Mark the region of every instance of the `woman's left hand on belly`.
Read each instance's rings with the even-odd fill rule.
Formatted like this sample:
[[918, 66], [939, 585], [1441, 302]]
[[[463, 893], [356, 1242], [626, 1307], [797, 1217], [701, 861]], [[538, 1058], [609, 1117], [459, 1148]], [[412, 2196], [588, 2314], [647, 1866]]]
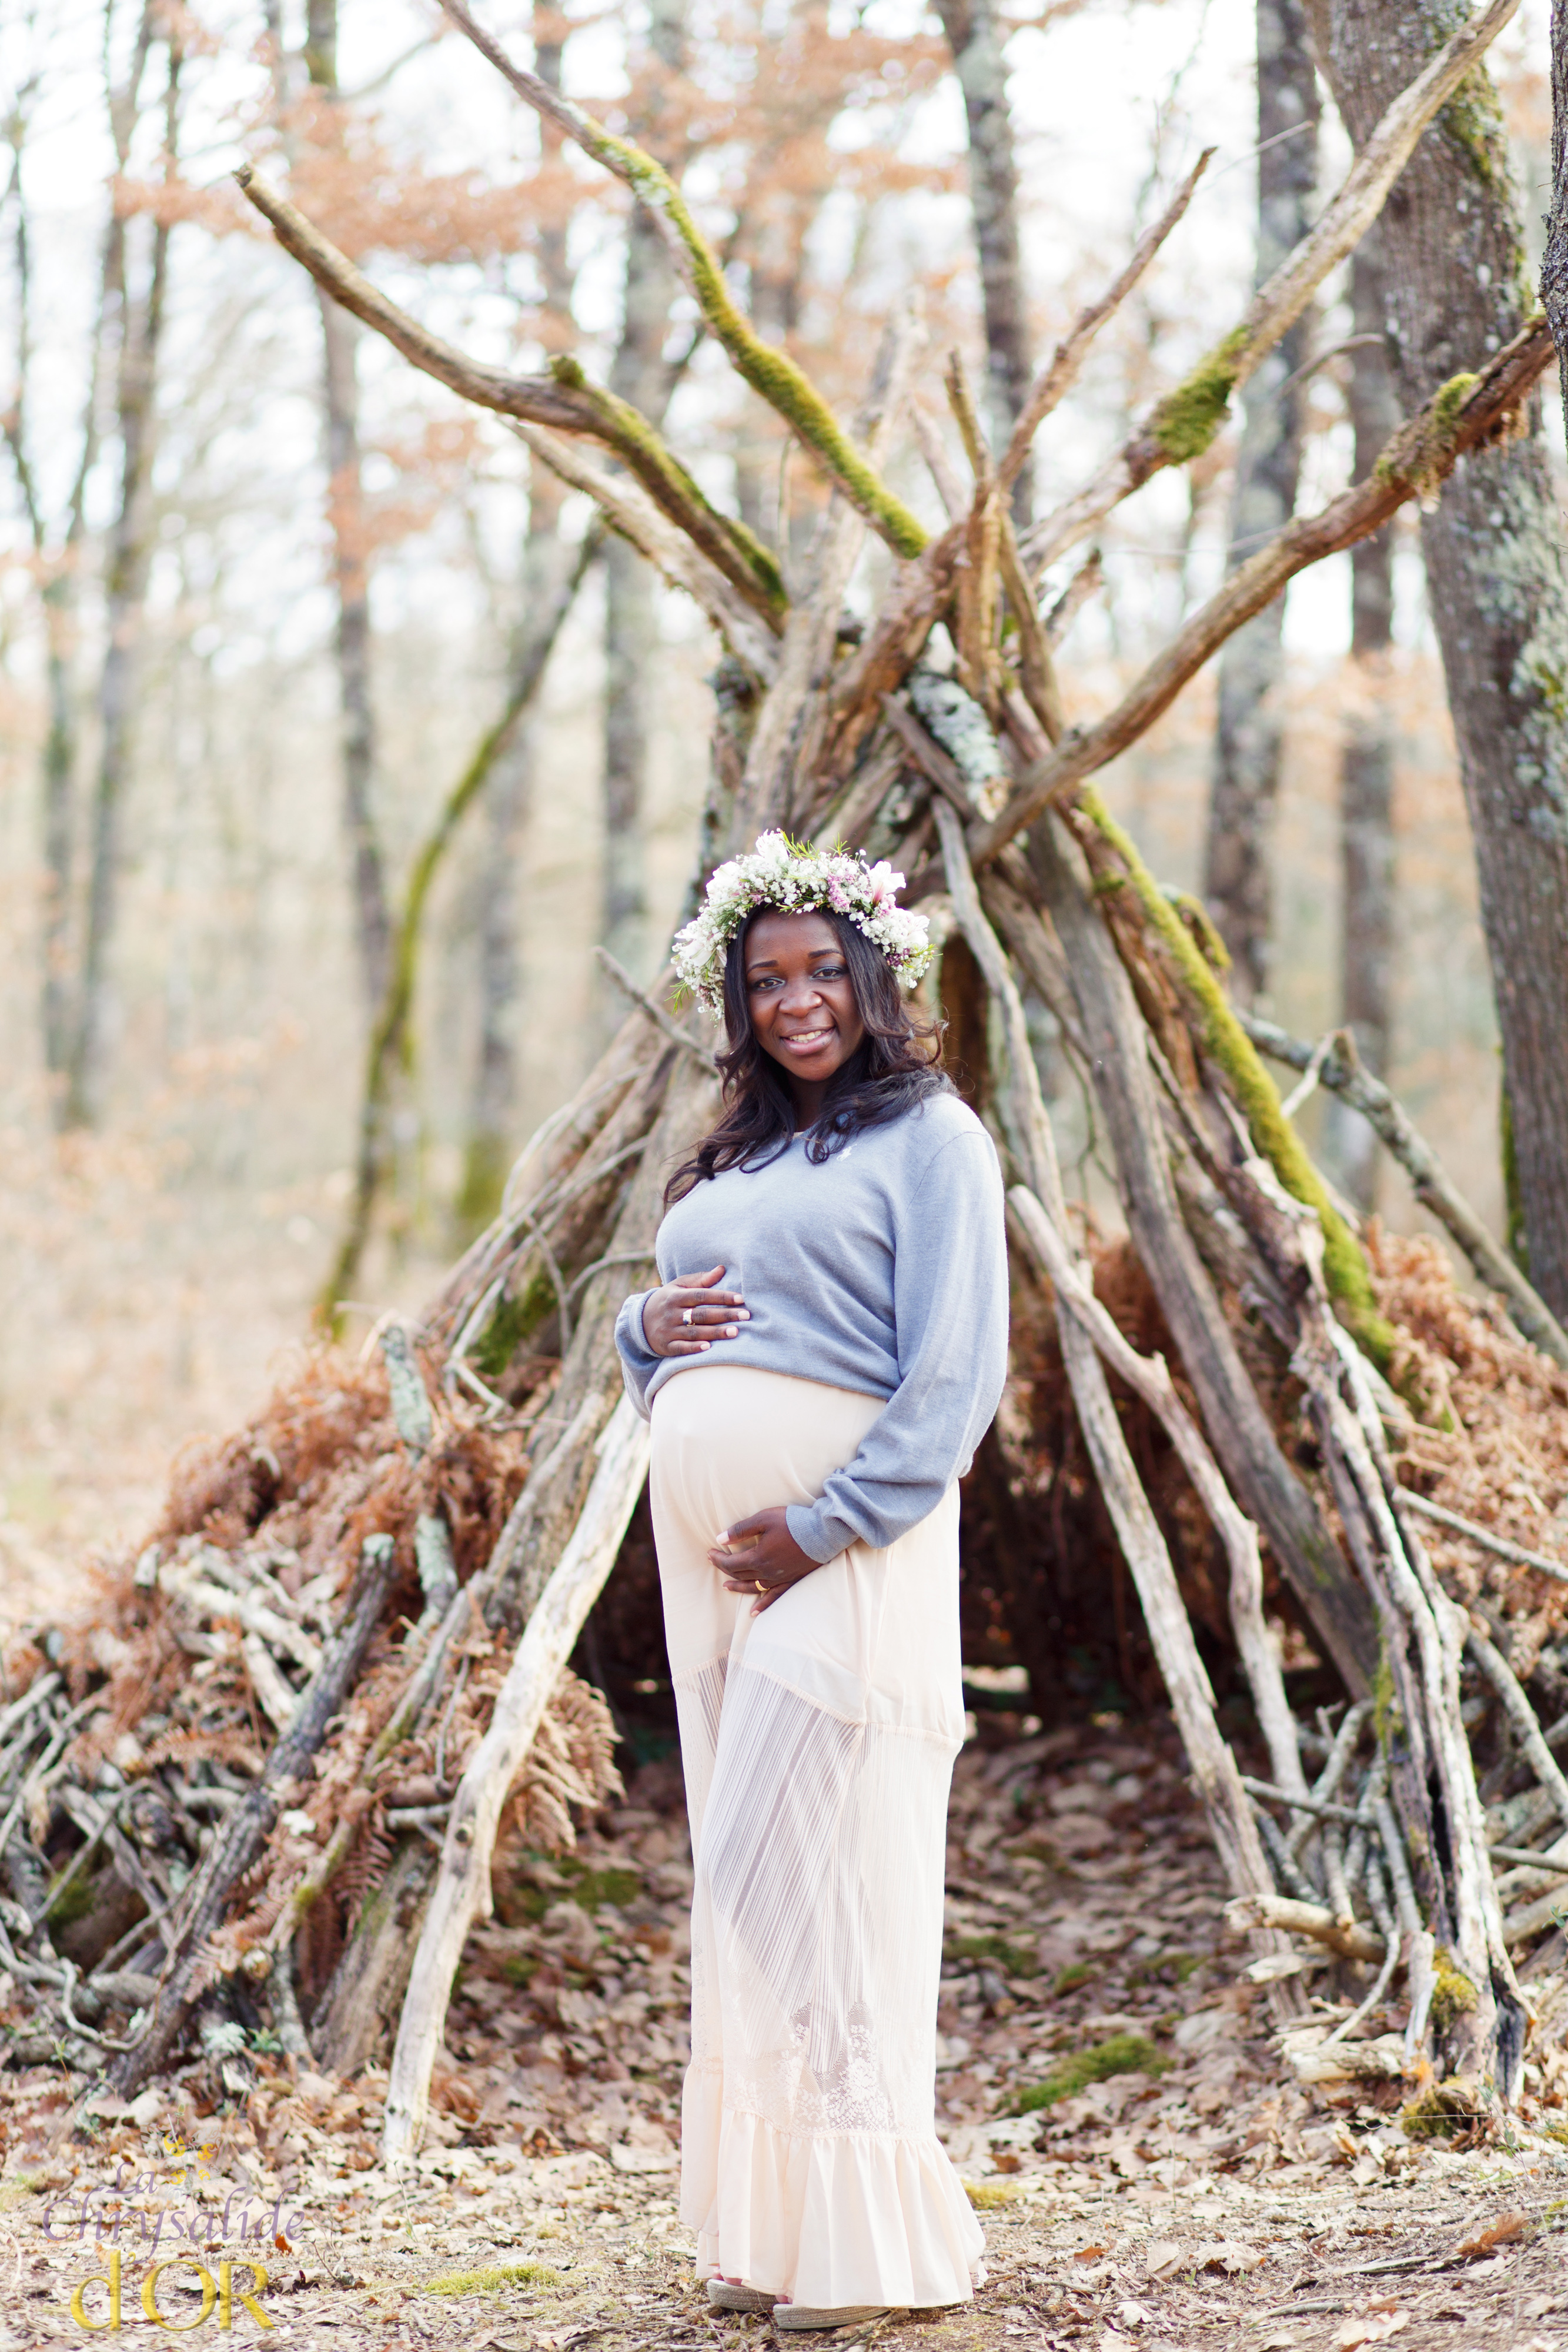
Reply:
[[710, 1562], [724, 1575], [727, 1591], [751, 1596], [758, 1613], [820, 1566], [801, 1550], [788, 1528], [786, 1506], [770, 1507], [742, 1519], [725, 1530], [709, 1554]]

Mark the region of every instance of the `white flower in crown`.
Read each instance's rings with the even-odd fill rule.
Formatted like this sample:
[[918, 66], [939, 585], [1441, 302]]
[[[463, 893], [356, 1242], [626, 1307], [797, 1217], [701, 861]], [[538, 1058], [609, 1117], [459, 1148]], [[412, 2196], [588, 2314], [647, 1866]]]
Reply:
[[722, 1018], [724, 970], [728, 946], [753, 911], [763, 907], [791, 912], [828, 909], [845, 917], [884, 955], [902, 986], [914, 986], [932, 956], [926, 918], [897, 906], [896, 895], [905, 879], [883, 860], [871, 866], [859, 854], [840, 850], [822, 852], [794, 843], [780, 830], [761, 834], [751, 852], [720, 865], [708, 881], [703, 911], [675, 935], [671, 952], [681, 984], [699, 996], [716, 1018]]

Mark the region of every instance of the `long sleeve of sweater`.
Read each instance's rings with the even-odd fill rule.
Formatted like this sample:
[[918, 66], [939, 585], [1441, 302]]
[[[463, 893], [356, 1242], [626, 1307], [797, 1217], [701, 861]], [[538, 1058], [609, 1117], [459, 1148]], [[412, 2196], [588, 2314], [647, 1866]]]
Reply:
[[977, 1121], [935, 1153], [914, 1196], [901, 1205], [894, 1239], [894, 1287], [899, 1383], [853, 1458], [830, 1478], [816, 1503], [788, 1507], [789, 1531], [807, 1556], [825, 1563], [857, 1539], [876, 1549], [890, 1546], [934, 1509], [955, 1477], [964, 1473], [999, 1402], [1006, 1374], [1009, 1303], [1002, 1186], [994, 1147]]
[[648, 1387], [662, 1360], [646, 1344], [642, 1318], [643, 1305], [653, 1291], [647, 1289], [627, 1297], [618, 1314], [614, 1334], [615, 1343], [622, 1363], [625, 1390], [643, 1420], [651, 1417]]

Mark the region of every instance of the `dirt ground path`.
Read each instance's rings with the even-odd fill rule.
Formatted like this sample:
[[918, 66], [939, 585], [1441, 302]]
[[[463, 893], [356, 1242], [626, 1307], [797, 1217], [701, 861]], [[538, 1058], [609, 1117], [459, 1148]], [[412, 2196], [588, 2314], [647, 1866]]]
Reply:
[[[1520, 2114], [1490, 2146], [1464, 2148], [1409, 2137], [1398, 2084], [1296, 2084], [1271, 2042], [1264, 1996], [1243, 1979], [1246, 1952], [1224, 1931], [1217, 1873], [1168, 1733], [1103, 1719], [1025, 1738], [1006, 1720], [987, 1727], [960, 1759], [952, 1809], [937, 2123], [988, 2231], [988, 2279], [972, 2305], [884, 2321], [878, 2340], [952, 2352], [1219, 2346], [1316, 2352], [1375, 2343], [1568, 2352], [1568, 2128], [1553, 2057], [1534, 2063]], [[213, 2277], [231, 2259], [231, 2335], [322, 2352], [413, 2352], [423, 2345], [528, 2352], [731, 2352], [773, 2340], [771, 2321], [713, 2316], [691, 2275], [691, 2236], [675, 2211], [680, 2077], [685, 2058], [687, 1849], [677, 1771], [651, 1763], [564, 1861], [507, 1856], [497, 1920], [472, 1938], [451, 2016], [429, 2137], [412, 2181], [389, 2180], [376, 2163], [382, 2072], [346, 2084], [281, 2058], [260, 2024], [245, 2048], [216, 2049], [131, 2105], [100, 2097], [85, 2136], [52, 2147], [66, 2101], [86, 2085], [47, 2064], [0, 2074], [0, 2352], [85, 2341], [69, 2298], [86, 2277], [85, 2319], [109, 2319], [107, 2270], [119, 2227], [122, 2333], [162, 2334], [141, 2305], [152, 2264], [185, 2256], [152, 2290], [162, 2317], [206, 2331], [194, 2248]], [[0, 2009], [19, 2057], [26, 2004], [0, 1979]], [[255, 2315], [238, 2298], [248, 2256], [267, 2271]], [[1330, 2011], [1345, 1990], [1318, 1978], [1314, 1997]], [[1366, 2021], [1371, 2034], [1403, 2022], [1394, 2008]]]

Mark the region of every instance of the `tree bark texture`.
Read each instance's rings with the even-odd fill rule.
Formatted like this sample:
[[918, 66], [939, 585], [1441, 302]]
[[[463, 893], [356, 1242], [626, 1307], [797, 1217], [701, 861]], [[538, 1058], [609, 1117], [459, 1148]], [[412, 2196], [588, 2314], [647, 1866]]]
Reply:
[[[341, 717], [342, 823], [350, 863], [355, 940], [367, 1012], [373, 1013], [386, 993], [391, 964], [392, 925], [374, 803], [377, 753], [372, 684], [367, 520], [363, 491], [357, 374], [358, 323], [319, 288], [323, 340], [323, 430], [337, 614], [335, 635]], [[306, 58], [310, 82], [329, 104], [337, 102], [338, 0], [308, 0]]]
[[[1281, 772], [1281, 725], [1277, 698], [1282, 667], [1282, 594], [1238, 631], [1226, 646], [1219, 666], [1218, 721], [1206, 861], [1206, 897], [1233, 960], [1235, 989], [1250, 1001], [1268, 990], [1272, 940], [1270, 835]], [[1316, 173], [1318, 95], [1303, 0], [1257, 0], [1258, 218], [1254, 283], [1261, 288], [1308, 232]], [[1231, 509], [1231, 570], [1294, 512], [1301, 467], [1302, 386], [1285, 387], [1302, 363], [1312, 329], [1309, 311], [1282, 338], [1249, 383]]]
[[[1358, 675], [1341, 760], [1341, 1018], [1354, 1038], [1361, 1060], [1376, 1077], [1388, 1074], [1392, 1024], [1395, 861], [1393, 800], [1395, 735], [1388, 668], [1393, 617], [1392, 525], [1352, 549], [1352, 660]], [[1380, 342], [1360, 342], [1351, 354], [1349, 397], [1357, 478], [1369, 475], [1398, 419], [1385, 352]], [[1327, 1153], [1342, 1190], [1364, 1213], [1375, 1208], [1379, 1161], [1375, 1131], [1338, 1096], [1333, 1096], [1325, 1118]], [[1354, 337], [1382, 336], [1385, 300], [1375, 228], [1357, 251], [1351, 265]]]
[[[1427, 575], [1458, 746], [1503, 1049], [1503, 1075], [1517, 1163], [1531, 1280], [1560, 1319], [1568, 1310], [1568, 611], [1558, 515], [1534, 405], [1516, 437], [1476, 455], [1453, 477], [1422, 525]], [[1521, 241], [1499, 105], [1489, 76], [1476, 69], [1422, 138], [1382, 217], [1390, 358], [1401, 404], [1423, 399], [1514, 335], [1527, 304]], [[1351, 137], [1363, 140], [1388, 98], [1439, 43], [1445, 20], [1434, 0], [1334, 0], [1328, 67]]]
[[[156, 440], [158, 366], [163, 323], [171, 224], [160, 219], [152, 227], [146, 289], [133, 298], [127, 280], [124, 233], [111, 247], [120, 324], [116, 404], [120, 452], [120, 495], [107, 556], [104, 602], [106, 646], [99, 689], [99, 753], [90, 824], [89, 859], [76, 1017], [62, 1116], [67, 1126], [89, 1125], [99, 1113], [112, 1024], [111, 954], [123, 861], [124, 803], [131, 779], [140, 676], [141, 618], [152, 550], [152, 474]], [[153, 13], [145, 11], [133, 86], [116, 100], [116, 153], [128, 153]], [[182, 51], [171, 37], [164, 105], [165, 155], [171, 168], [177, 145]], [[49, 778], [49, 825], [68, 824], [68, 814], [56, 799]]]
[[[603, 853], [600, 937], [618, 962], [641, 981], [648, 977], [647, 898], [643, 819], [658, 646], [658, 583], [650, 566], [625, 540], [614, 535], [606, 548], [605, 693], [602, 774]], [[674, 379], [663, 353], [676, 280], [667, 248], [645, 206], [635, 205], [628, 221], [622, 333], [610, 373], [610, 388], [659, 428], [663, 423]], [[667, 73], [679, 71], [684, 54], [681, 0], [654, 0], [649, 37], [657, 66]], [[603, 998], [607, 1032], [619, 1024], [620, 1008]], [[658, 116], [664, 110], [653, 104], [653, 145], [659, 148]]]
[[[309, 2032], [318, 2061], [347, 2078], [377, 2056], [395, 2029], [406, 1991], [420, 1924], [439, 1861], [434, 1846], [422, 1837], [401, 1843], [384, 1878], [367, 1899], [360, 1922], [309, 2020]], [[274, 1965], [284, 1966], [284, 1955]]]
[[1551, 82], [1552, 104], [1552, 197], [1540, 289], [1558, 354], [1565, 427], [1568, 424], [1568, 0], [1553, 0], [1551, 15]]
[[[1007, 97], [1006, 26], [988, 0], [938, 0], [939, 10], [963, 95], [968, 142], [971, 206], [980, 268], [988, 365], [988, 398], [995, 448], [1004, 450], [1030, 391], [1030, 336], [1018, 218], [1018, 178], [1012, 122]], [[1020, 530], [1032, 520], [1032, 465], [1025, 463], [1013, 485], [1012, 511]]]

